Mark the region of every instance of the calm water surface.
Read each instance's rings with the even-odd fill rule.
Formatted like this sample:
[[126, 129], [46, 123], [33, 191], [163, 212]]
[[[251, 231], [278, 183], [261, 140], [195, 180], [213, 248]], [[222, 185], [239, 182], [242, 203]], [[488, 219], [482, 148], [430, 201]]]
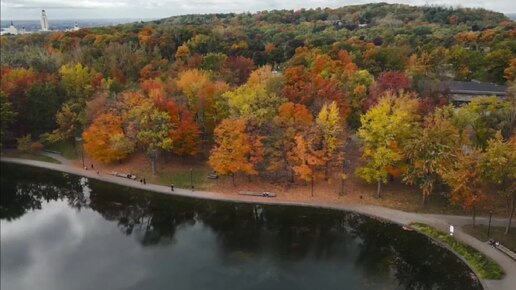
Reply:
[[178, 198], [129, 189], [67, 174], [1, 163], [1, 290], [37, 289], [42, 290], [105, 289], [266, 289], [270, 290], [309, 289], [482, 289], [476, 278], [466, 266], [453, 255], [417, 233], [403, 230], [399, 226], [355, 214], [329, 210], [278, 206], [249, 205]]

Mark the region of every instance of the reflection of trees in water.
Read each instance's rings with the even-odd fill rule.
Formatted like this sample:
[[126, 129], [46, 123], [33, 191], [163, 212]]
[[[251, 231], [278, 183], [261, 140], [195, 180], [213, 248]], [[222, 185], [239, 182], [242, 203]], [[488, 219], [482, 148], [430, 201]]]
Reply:
[[167, 244], [173, 241], [177, 227], [184, 223], [191, 224], [195, 223], [195, 212], [190, 208], [171, 200], [165, 196], [161, 196], [121, 187], [116, 187], [103, 183], [92, 181], [90, 185], [92, 189], [90, 207], [101, 214], [105, 219], [118, 222], [118, 225], [124, 234], [129, 235], [135, 235], [143, 245]]
[[368, 283], [374, 284], [396, 278], [400, 289], [482, 289], [477, 281], [471, 279], [469, 270], [454, 255], [442, 248], [433, 246], [427, 238], [414, 232], [408, 232], [391, 223], [381, 222], [356, 214], [319, 209], [241, 204], [196, 200], [149, 193], [81, 178], [76, 176], [24, 167], [5, 168], [2, 163], [2, 171], [9, 170], [9, 181], [3, 173], [1, 177], [1, 218], [11, 220], [19, 217], [29, 210], [40, 209], [44, 201], [64, 199], [74, 208], [88, 207], [100, 213], [106, 220], [115, 221], [124, 234], [136, 236], [143, 246], [172, 243], [179, 227], [193, 225], [199, 222], [213, 230], [216, 237], [220, 256], [225, 259], [259, 257], [263, 252], [282, 261], [300, 261], [306, 258], [328, 260], [355, 259], [355, 267], [362, 268]]
[[[351, 221], [353, 232], [361, 241], [361, 250], [356, 262], [357, 266], [363, 267], [364, 271], [372, 271], [378, 274], [387, 274], [392, 271], [401, 289], [483, 289], [476, 278], [471, 276], [470, 272], [466, 265], [446, 249], [433, 245], [433, 241], [428, 238], [413, 231], [407, 231], [396, 225], [386, 222], [378, 222], [369, 218], [362, 217]], [[380, 280], [387, 278], [383, 276]]]
[[2, 174], [0, 177], [1, 202], [0, 203], [0, 218], [8, 220], [16, 219], [22, 216], [27, 212], [33, 210], [41, 209], [42, 203], [57, 200], [62, 200], [66, 199], [70, 206], [79, 209], [88, 204], [88, 200], [83, 193], [83, 188], [88, 185], [77, 176], [27, 167], [23, 167], [1, 163], [1, 171], [4, 173], [9, 172], [9, 174]]

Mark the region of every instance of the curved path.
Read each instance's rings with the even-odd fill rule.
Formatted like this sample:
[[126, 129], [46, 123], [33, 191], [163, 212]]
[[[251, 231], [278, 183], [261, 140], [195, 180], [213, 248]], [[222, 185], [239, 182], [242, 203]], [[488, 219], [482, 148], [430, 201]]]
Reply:
[[[303, 206], [351, 211], [391, 221], [403, 225], [407, 225], [413, 222], [418, 222], [430, 225], [446, 233], [450, 224], [459, 225], [469, 224], [470, 217], [458, 216], [412, 213], [378, 206], [354, 204], [338, 204], [314, 201], [308, 202], [295, 202], [278, 199], [258, 197], [202, 191], [194, 191], [177, 188], [172, 193], [168, 186], [149, 184], [144, 185], [139, 182], [102, 173], [98, 175], [96, 171], [82, 169], [74, 166], [69, 163], [57, 164], [39, 161], [13, 158], [1, 158], [0, 161], [38, 167], [53, 170], [60, 171], [129, 187], [172, 195], [232, 202]], [[516, 290], [516, 262], [497, 250], [462, 231], [460, 227], [456, 227], [455, 236], [458, 240], [470, 245], [494, 260], [505, 270], [506, 276], [501, 280], [483, 280], [484, 288], [495, 290]], [[506, 219], [493, 218], [492, 225], [505, 225]], [[480, 224], [487, 224], [488, 218], [479, 216], [476, 221]]]

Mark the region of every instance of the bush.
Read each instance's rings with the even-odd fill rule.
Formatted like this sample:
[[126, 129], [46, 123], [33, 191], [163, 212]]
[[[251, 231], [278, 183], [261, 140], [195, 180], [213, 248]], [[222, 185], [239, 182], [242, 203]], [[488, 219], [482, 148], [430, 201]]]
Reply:
[[44, 148], [43, 144], [39, 142], [32, 142], [32, 139], [30, 134], [28, 134], [20, 138], [17, 138], [17, 150], [22, 153], [31, 153], [35, 152], [40, 151]]
[[17, 138], [17, 149], [19, 152], [26, 153], [31, 152], [31, 149], [32, 139], [30, 134], [28, 134], [20, 138]]
[[503, 278], [505, 274], [502, 268], [494, 261], [470, 246], [458, 241], [453, 237], [445, 233], [439, 231], [427, 225], [419, 223], [412, 223], [411, 226], [423, 233], [447, 245], [466, 260], [470, 267], [483, 279], [498, 280]]

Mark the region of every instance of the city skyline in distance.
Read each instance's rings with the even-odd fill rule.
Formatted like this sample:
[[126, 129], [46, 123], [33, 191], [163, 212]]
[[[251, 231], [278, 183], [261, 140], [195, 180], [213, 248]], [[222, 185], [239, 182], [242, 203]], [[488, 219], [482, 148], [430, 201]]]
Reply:
[[76, 0], [1, 0], [1, 20], [39, 20], [42, 8], [47, 11], [49, 20], [88, 19], [156, 19], [179, 15], [192, 14], [229, 13], [253, 12], [267, 10], [293, 9], [326, 7], [335, 8], [350, 5], [381, 2], [407, 4], [420, 6], [427, 5], [439, 5], [449, 7], [460, 7], [483, 8], [507, 14], [516, 13], [516, 3], [512, 0], [489, 1], [485, 0], [470, 0], [467, 5], [462, 5], [460, 0], [421, 0], [373, 1], [355, 0], [343, 2], [338, 0], [302, 0], [293, 2], [276, 0], [261, 0], [250, 3], [246, 0], [190, 0], [189, 2], [176, 0], [154, 0], [150, 1], [140, 0], [92, 1]]

